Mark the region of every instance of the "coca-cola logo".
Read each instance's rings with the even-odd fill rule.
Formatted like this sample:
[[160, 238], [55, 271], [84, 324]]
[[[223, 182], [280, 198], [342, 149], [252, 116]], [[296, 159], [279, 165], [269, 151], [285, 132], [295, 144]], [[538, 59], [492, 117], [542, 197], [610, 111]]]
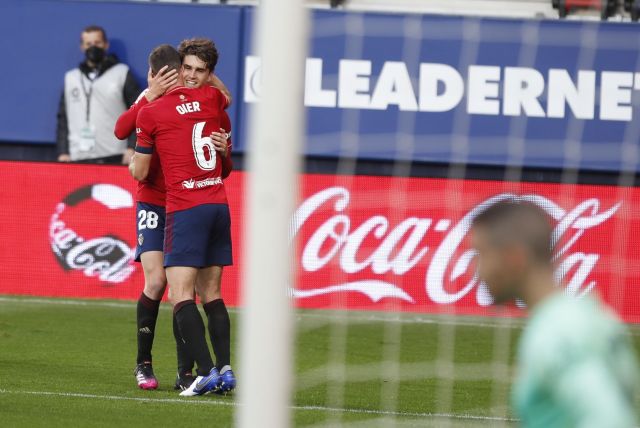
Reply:
[[[49, 239], [52, 250], [61, 266], [68, 271], [75, 270], [83, 272], [87, 277], [94, 277], [105, 283], [119, 283], [125, 281], [134, 272], [135, 267], [132, 263], [134, 250], [126, 241], [111, 233], [105, 233], [92, 237], [88, 237], [76, 231], [80, 224], [71, 225], [65, 217], [79, 218], [95, 225], [108, 223], [107, 218], [102, 217], [111, 210], [117, 210], [133, 207], [133, 198], [127, 190], [111, 184], [94, 184], [77, 189], [65, 197], [62, 202], [58, 203], [50, 219], [49, 230]], [[89, 205], [96, 204], [103, 210], [98, 212]], [[71, 210], [75, 211], [72, 215]]]
[[[557, 278], [565, 284], [568, 293], [578, 296], [590, 292], [598, 285], [591, 275], [600, 258], [600, 254], [576, 249], [576, 242], [586, 233], [604, 223], [615, 215], [622, 203], [603, 208], [599, 199], [592, 198], [581, 201], [571, 209], [565, 209], [546, 197], [534, 194], [521, 195], [502, 193], [489, 197], [469, 210], [458, 220], [413, 216], [396, 219], [395, 224], [385, 215], [372, 215], [355, 225], [349, 215], [350, 190], [343, 187], [330, 187], [314, 194], [305, 200], [294, 213], [291, 229], [295, 236], [305, 227], [305, 240], [301, 242], [300, 265], [303, 272], [319, 272], [329, 265], [340, 270], [339, 276], [346, 278], [357, 275], [356, 280], [292, 290], [294, 296], [301, 299], [344, 292], [355, 292], [366, 296], [373, 303], [385, 298], [396, 299], [412, 304], [416, 303], [416, 298], [388, 278], [409, 275], [414, 278], [417, 269], [424, 282], [424, 296], [434, 303], [443, 305], [454, 304], [474, 292], [476, 304], [483, 307], [492, 304], [492, 299], [485, 284], [479, 281], [472, 264], [476, 252], [466, 246], [466, 238], [474, 218], [489, 206], [503, 200], [516, 199], [531, 202], [543, 208], [556, 223], [553, 235], [553, 243]], [[376, 243], [375, 249], [362, 252], [361, 248], [365, 240]]]

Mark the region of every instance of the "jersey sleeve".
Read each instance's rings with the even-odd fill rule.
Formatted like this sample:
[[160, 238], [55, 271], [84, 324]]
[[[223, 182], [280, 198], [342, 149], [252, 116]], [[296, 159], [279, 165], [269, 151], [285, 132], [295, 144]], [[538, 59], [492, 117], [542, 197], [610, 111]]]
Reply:
[[610, 427], [622, 428], [636, 426], [636, 422], [632, 402], [623, 392], [616, 383], [607, 366], [605, 361], [593, 357], [576, 361], [559, 374], [552, 392], [562, 408], [566, 409], [576, 423], [576, 427], [585, 428]]
[[222, 158], [222, 164], [221, 177], [222, 179], [226, 179], [231, 173], [233, 169], [233, 161], [231, 155], [231, 148], [230, 146], [228, 152], [227, 156]]
[[115, 124], [114, 133], [117, 139], [124, 140], [134, 131], [138, 114], [142, 107], [150, 103], [144, 95], [149, 89], [145, 89], [140, 95], [134, 104], [126, 111], [122, 113]]
[[229, 136], [227, 141], [228, 143], [228, 152], [227, 156], [222, 158], [222, 170], [221, 175], [223, 179], [227, 178], [230, 174], [233, 169], [233, 162], [231, 156], [232, 147], [231, 134], [231, 126], [230, 119], [226, 111], [223, 111], [221, 122], [221, 126]]
[[[518, 379], [514, 386], [514, 397], [516, 406], [525, 426], [569, 426], [581, 428], [611, 427], [628, 427], [635, 426], [633, 406], [629, 385], [635, 385], [636, 373], [632, 349], [622, 334], [616, 333], [611, 321], [603, 317], [601, 308], [584, 300], [574, 302], [562, 295], [537, 311], [522, 338], [519, 356]], [[551, 424], [548, 420], [565, 421], [560, 424]]]
[[228, 99], [226, 97], [219, 89], [213, 86], [203, 86], [206, 91], [206, 95], [209, 99], [213, 106], [217, 110], [224, 111], [229, 105]]
[[136, 130], [137, 142], [135, 150], [137, 152], [145, 154], [151, 154], [153, 151], [155, 127], [155, 122], [148, 109], [141, 109], [137, 116], [136, 125]]
[[225, 95], [217, 88], [215, 88], [215, 91], [217, 95], [218, 99], [218, 105], [220, 109], [224, 111], [228, 106], [229, 108], [229, 101]]
[[231, 124], [229, 116], [226, 111], [224, 111], [221, 117], [221, 127], [229, 134], [231, 134]]

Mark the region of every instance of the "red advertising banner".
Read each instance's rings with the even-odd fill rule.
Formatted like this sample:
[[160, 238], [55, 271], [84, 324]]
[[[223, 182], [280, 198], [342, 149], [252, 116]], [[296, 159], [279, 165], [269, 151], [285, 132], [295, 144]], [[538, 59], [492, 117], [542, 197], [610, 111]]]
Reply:
[[[115, 166], [14, 162], [0, 162], [0, 209], [2, 244], [0, 248], [0, 293], [7, 294], [92, 298], [138, 299], [144, 285], [144, 277], [140, 264], [132, 261], [136, 243], [135, 226], [136, 222], [135, 195], [136, 184], [125, 167]], [[225, 269], [225, 296], [233, 305], [236, 301], [237, 276], [235, 268]], [[237, 213], [240, 209], [236, 202], [240, 200], [241, 191], [238, 187], [241, 178], [239, 174], [227, 182], [232, 210]], [[233, 224], [236, 238], [240, 221]]]
[[[315, 308], [494, 315], [487, 287], [475, 278], [474, 252], [469, 247], [469, 226], [474, 216], [492, 203], [509, 198], [522, 198], [543, 207], [554, 224], [554, 249], [557, 276], [570, 295], [599, 294], [626, 322], [640, 322], [640, 247], [635, 240], [640, 236], [640, 189], [625, 187], [414, 178], [317, 175], [304, 175], [301, 179], [302, 196], [292, 219], [292, 236], [282, 238], [296, 241], [297, 285], [292, 291], [298, 307]], [[0, 162], [0, 211], [3, 242], [0, 248], [0, 293], [45, 296], [132, 299], [139, 297], [144, 281], [140, 266], [132, 261], [135, 238], [135, 184], [124, 167]], [[225, 183], [231, 205], [235, 266], [224, 269], [223, 296], [230, 305], [238, 305], [242, 264], [241, 231], [245, 215], [242, 204], [244, 173], [235, 171]], [[525, 312], [516, 305], [506, 313], [517, 317]]]

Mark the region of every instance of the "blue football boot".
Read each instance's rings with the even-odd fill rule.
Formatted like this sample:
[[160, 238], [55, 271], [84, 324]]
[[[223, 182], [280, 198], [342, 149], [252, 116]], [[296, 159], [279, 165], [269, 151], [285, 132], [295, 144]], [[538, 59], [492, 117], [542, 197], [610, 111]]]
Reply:
[[213, 367], [210, 372], [207, 376], [197, 376], [196, 378], [190, 386], [179, 394], [181, 396], [190, 396], [203, 395], [213, 391], [215, 391], [219, 388], [221, 377], [217, 369]]

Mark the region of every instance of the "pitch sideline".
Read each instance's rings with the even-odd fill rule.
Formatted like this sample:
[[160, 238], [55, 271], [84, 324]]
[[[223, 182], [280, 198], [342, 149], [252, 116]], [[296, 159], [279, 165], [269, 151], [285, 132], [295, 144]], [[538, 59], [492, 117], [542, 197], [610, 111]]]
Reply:
[[[442, 319], [435, 315], [433, 316], [407, 313], [397, 314], [360, 311], [350, 313], [346, 316], [342, 311], [304, 310], [299, 310], [294, 313], [297, 318], [332, 320], [341, 319], [354, 322], [386, 322], [406, 324], [431, 324], [476, 327], [497, 328], [522, 328], [523, 322], [517, 319], [504, 319], [496, 318], [496, 322], [484, 321], [473, 321], [461, 316], [462, 319]], [[9, 296], [0, 296], [0, 303], [5, 302], [28, 304], [45, 304], [80, 306], [90, 306], [120, 308], [135, 308], [136, 302], [93, 300], [33, 297]], [[239, 308], [228, 308], [230, 313], [240, 313]], [[161, 310], [170, 310], [169, 305], [160, 305]]]
[[[366, 414], [367, 415], [401, 417], [454, 419], [463, 420], [491, 421], [502, 422], [517, 422], [517, 419], [512, 418], [485, 416], [462, 414], [437, 413], [404, 412], [351, 408], [341, 408], [321, 406], [308, 406], [294, 405], [288, 407], [292, 410], [299, 411], [315, 411], [331, 413]], [[0, 394], [25, 395], [48, 396], [105, 400], [110, 401], [130, 401], [152, 403], [175, 403], [232, 407], [238, 407], [242, 405], [232, 401], [190, 399], [152, 398], [132, 397], [65, 392], [37, 391], [17, 391], [0, 389]]]

